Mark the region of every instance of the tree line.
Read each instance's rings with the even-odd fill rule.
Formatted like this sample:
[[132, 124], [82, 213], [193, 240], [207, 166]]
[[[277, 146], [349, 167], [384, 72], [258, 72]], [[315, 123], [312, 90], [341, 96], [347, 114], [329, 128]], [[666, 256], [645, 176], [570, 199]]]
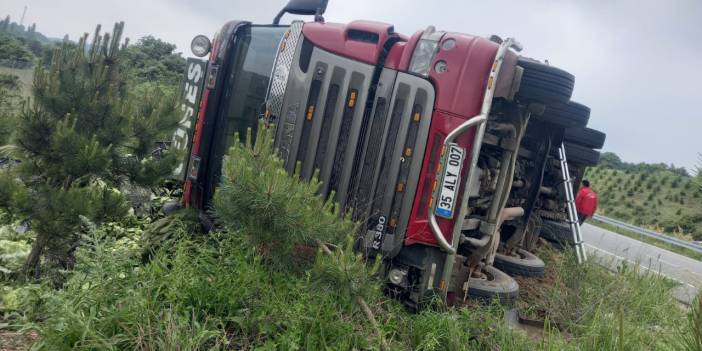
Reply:
[[625, 162], [616, 154], [612, 152], [602, 152], [600, 159], [600, 167], [639, 173], [652, 174], [661, 171], [669, 171], [682, 177], [691, 177], [687, 169], [683, 167], [677, 167], [673, 164], [657, 163], [649, 163], [641, 162], [637, 163]]

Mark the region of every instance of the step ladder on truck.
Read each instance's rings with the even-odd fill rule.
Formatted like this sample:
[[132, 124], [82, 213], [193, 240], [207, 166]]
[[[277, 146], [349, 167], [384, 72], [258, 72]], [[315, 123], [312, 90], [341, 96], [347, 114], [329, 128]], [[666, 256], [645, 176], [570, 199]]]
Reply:
[[578, 262], [581, 264], [587, 260], [587, 258], [582, 237], [580, 225], [578, 219], [575, 203], [575, 198], [573, 190], [573, 182], [569, 172], [565, 146], [562, 143], [558, 150], [564, 191], [566, 198], [566, 205], [568, 217], [568, 221], [572, 235], [574, 245]]

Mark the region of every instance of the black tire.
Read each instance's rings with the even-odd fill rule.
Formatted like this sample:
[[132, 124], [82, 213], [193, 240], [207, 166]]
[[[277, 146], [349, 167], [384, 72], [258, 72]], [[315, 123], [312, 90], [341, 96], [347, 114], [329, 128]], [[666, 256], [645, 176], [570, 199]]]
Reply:
[[494, 260], [494, 266], [504, 272], [512, 276], [516, 275], [526, 277], [543, 277], [545, 273], [545, 264], [540, 258], [528, 251], [522, 249], [518, 249], [517, 252], [518, 257], [497, 253]]
[[494, 267], [490, 266], [483, 267], [483, 272], [487, 277], [483, 279], [475, 278], [469, 278], [468, 296], [475, 299], [488, 303], [497, 298], [501, 305], [509, 307], [514, 306], [519, 294], [519, 287], [516, 281], [508, 275]]
[[570, 227], [571, 226], [567, 223], [549, 220], [543, 220], [542, 228], [540, 232], [540, 236], [545, 239], [556, 244], [557, 246], [562, 248], [567, 247], [571, 247], [574, 245], [574, 241]]
[[597, 130], [589, 128], [575, 129], [577, 128], [570, 128], [566, 130], [564, 136], [565, 141], [566, 141], [584, 146], [594, 149], [601, 149], [603, 146], [606, 138], [606, 134]]
[[547, 65], [532, 59], [520, 57], [517, 64], [524, 69], [522, 74], [520, 88], [517, 94], [517, 98], [521, 101], [527, 102], [531, 101], [540, 102], [546, 104], [561, 103], [565, 103], [570, 100], [574, 87], [575, 77], [571, 74], [561, 69]]
[[566, 128], [584, 128], [588, 122], [590, 114], [590, 108], [577, 102], [572, 101], [564, 104], [559, 104], [547, 105], [543, 115], [534, 115], [533, 118], [540, 121]]
[[577, 164], [583, 166], [596, 166], [599, 162], [600, 156], [600, 152], [593, 150], [590, 148], [580, 145], [566, 142], [564, 143], [567, 161], [570, 163]]

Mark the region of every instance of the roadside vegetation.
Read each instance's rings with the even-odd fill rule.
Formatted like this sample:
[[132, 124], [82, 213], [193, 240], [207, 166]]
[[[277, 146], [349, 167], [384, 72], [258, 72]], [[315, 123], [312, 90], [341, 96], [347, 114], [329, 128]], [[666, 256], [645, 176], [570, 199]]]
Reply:
[[[527, 317], [547, 321], [543, 336], [529, 336], [505, 326], [504, 312], [499, 306], [474, 304], [450, 308], [437, 305], [414, 315], [382, 293], [379, 281], [374, 276], [376, 266], [367, 264], [351, 250], [352, 223], [321, 209], [331, 206], [315, 195], [315, 186], [287, 176], [261, 133], [257, 150], [236, 143], [225, 166], [226, 185], [218, 192], [215, 213], [223, 226], [217, 232], [203, 235], [193, 217], [186, 214], [171, 219], [169, 239], [154, 250], [147, 263], [143, 262], [145, 222], [133, 217], [97, 226], [84, 218], [80, 231], [83, 242], [76, 255], [77, 262], [62, 289], [53, 290], [43, 282], [4, 288], [3, 305], [7, 326], [36, 333], [36, 350], [100, 349], [236, 349], [378, 349], [382, 339], [390, 349], [411, 350], [605, 350], [696, 350], [683, 344], [695, 334], [699, 317], [679, 306], [669, 293], [674, 285], [656, 275], [645, 274], [626, 266], [613, 273], [591, 263], [579, 266], [571, 253], [559, 253], [544, 246], [540, 253], [550, 267], [544, 279], [521, 279], [520, 311]], [[358, 296], [364, 298], [379, 324], [373, 326], [357, 303]], [[334, 255], [323, 254], [315, 242], [322, 238], [333, 246]], [[269, 171], [272, 176], [263, 178], [253, 164]], [[6, 228], [15, 242], [25, 240]], [[249, 213], [248, 220], [237, 220], [240, 213]], [[269, 233], [264, 224], [274, 224]]]
[[603, 153], [600, 166], [588, 169], [585, 178], [589, 179], [600, 200], [598, 213], [606, 216], [688, 240], [702, 240], [702, 189], [698, 178], [689, 175], [685, 169], [663, 164], [631, 164], [623, 162], [613, 153]]
[[[138, 86], [146, 91], [157, 88], [134, 80], [119, 58], [143, 56], [127, 54], [119, 39], [120, 25], [114, 33], [99, 40], [106, 50], [84, 56], [85, 39], [76, 46], [64, 43], [51, 66], [36, 68], [33, 91], [38, 105], [17, 109], [10, 115], [20, 128], [3, 140], [21, 164], [0, 167], [0, 347], [43, 350], [324, 350], [539, 350], [700, 350], [702, 343], [702, 308], [696, 304], [689, 312], [670, 297], [671, 282], [625, 267], [613, 273], [591, 263], [577, 265], [572, 253], [555, 252], [544, 243], [540, 252], [549, 267], [545, 279], [521, 279], [520, 311], [527, 317], [545, 321], [546, 327], [541, 335], [528, 335], [507, 326], [501, 306], [472, 303], [447, 308], [440, 300], [414, 314], [383, 293], [378, 274], [381, 262], [368, 262], [352, 250], [356, 226], [330, 202], [317, 196], [318, 182], [304, 182], [286, 173], [271, 145], [271, 130], [259, 127], [255, 146], [250, 135], [241, 136], [243, 143], [233, 142], [223, 169], [223, 184], [215, 195], [212, 216], [217, 224], [215, 232], [203, 233], [196, 214], [184, 209], [168, 218], [158, 211], [158, 197], [166, 192], [163, 185], [168, 154], [152, 154], [148, 140], [158, 139], [173, 106], [167, 87], [152, 100], [108, 88]], [[148, 38], [138, 43], [153, 60], [174, 61], [172, 47]], [[82, 119], [81, 127], [116, 115], [92, 111], [95, 104], [115, 113], [129, 111], [106, 132], [101, 129], [75, 128], [74, 119]], [[105, 84], [104, 96], [66, 101], [86, 81]], [[44, 146], [38, 139], [20, 146], [12, 144], [34, 133], [48, 139]], [[65, 78], [54, 64], [79, 72]], [[115, 74], [91, 75], [90, 67]], [[106, 147], [107, 139], [120, 137], [113, 147]], [[114, 53], [109, 62], [101, 62], [103, 53]], [[72, 147], [74, 158], [59, 145]], [[62, 105], [67, 114], [56, 112]], [[167, 50], [151, 50], [156, 45]]]

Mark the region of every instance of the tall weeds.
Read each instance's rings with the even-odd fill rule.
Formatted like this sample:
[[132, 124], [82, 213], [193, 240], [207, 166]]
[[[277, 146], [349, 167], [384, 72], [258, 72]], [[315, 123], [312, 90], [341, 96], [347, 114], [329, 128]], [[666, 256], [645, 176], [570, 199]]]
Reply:
[[700, 293], [694, 301], [688, 314], [686, 323], [682, 325], [679, 331], [679, 338], [680, 342], [679, 349], [686, 351], [702, 351], [702, 295]]
[[661, 276], [635, 265], [621, 265], [617, 272], [609, 272], [591, 260], [582, 265], [578, 264], [574, 254], [568, 253], [562, 256], [550, 250], [545, 250], [540, 253], [546, 260], [549, 268], [554, 270], [551, 275], [553, 282], [539, 287], [538, 299], [522, 302], [538, 308], [578, 344], [581, 350], [632, 350], [651, 349], [660, 350], [671, 349], [676, 340], [675, 331], [679, 323], [683, 318], [683, 312], [670, 293], [675, 284]]

